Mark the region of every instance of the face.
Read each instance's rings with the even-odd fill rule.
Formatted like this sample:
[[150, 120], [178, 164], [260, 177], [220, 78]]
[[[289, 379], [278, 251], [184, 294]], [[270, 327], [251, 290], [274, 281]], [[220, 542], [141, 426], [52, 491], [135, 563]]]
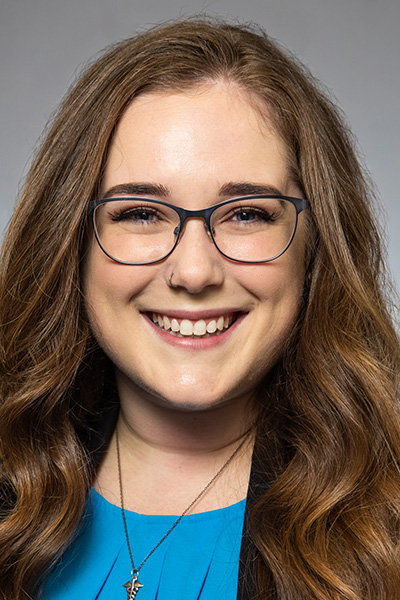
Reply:
[[[108, 258], [93, 239], [85, 264], [84, 287], [91, 326], [98, 341], [116, 367], [117, 381], [125, 395], [142, 395], [157, 403], [164, 403], [183, 410], [199, 410], [245, 399], [252, 393], [279, 356], [297, 318], [304, 277], [303, 213], [299, 215], [298, 228], [292, 245], [281, 257], [269, 263], [251, 265], [232, 262], [222, 256], [211, 241], [201, 219], [190, 219], [174, 252], [165, 260], [152, 265], [130, 266], [119, 264]], [[192, 210], [208, 207], [231, 197], [254, 193], [266, 193], [272, 188], [284, 195], [300, 196], [300, 192], [289, 179], [286, 148], [266, 116], [262, 119], [246, 95], [233, 87], [222, 84], [196, 88], [184, 93], [148, 93], [134, 100], [121, 119], [112, 144], [104, 176], [102, 193], [109, 195], [127, 195], [128, 190]], [[193, 328], [202, 335], [182, 335], [166, 329], [174, 320], [184, 333]], [[172, 272], [174, 288], [167, 285]]]

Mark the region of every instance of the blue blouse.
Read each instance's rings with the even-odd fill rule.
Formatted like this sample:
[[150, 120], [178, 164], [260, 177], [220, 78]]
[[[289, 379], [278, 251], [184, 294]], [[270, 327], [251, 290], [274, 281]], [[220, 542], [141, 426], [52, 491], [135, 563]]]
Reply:
[[[246, 500], [228, 507], [213, 511], [185, 516], [144, 565], [140, 571], [139, 580], [143, 586], [137, 593], [137, 600], [235, 600], [237, 596], [238, 572], [240, 550]], [[92, 489], [90, 507], [79, 535], [63, 556], [61, 561], [46, 583], [43, 598], [47, 600], [127, 600], [128, 594], [123, 585], [130, 581], [131, 565], [124, 530], [121, 509], [105, 500], [99, 493]], [[143, 515], [125, 510], [128, 530], [135, 565], [139, 565], [144, 558], [156, 545], [176, 520], [176, 516]]]

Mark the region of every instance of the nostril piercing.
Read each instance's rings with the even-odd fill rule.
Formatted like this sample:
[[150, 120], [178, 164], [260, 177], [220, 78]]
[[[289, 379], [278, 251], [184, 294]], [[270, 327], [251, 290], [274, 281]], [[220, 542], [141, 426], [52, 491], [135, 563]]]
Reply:
[[168, 285], [172, 288], [174, 289], [178, 287], [179, 286], [175, 285], [172, 281], [172, 278], [174, 274], [174, 272], [172, 272], [169, 277], [168, 280]]

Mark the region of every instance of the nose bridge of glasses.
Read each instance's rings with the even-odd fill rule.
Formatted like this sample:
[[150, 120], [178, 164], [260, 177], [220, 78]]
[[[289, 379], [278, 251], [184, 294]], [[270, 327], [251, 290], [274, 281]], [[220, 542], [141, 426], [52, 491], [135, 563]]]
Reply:
[[184, 209], [179, 210], [180, 221], [180, 225], [175, 230], [175, 234], [181, 238], [187, 226], [187, 221], [192, 220], [199, 221], [203, 221], [203, 225], [211, 242], [213, 239], [211, 230], [210, 217], [210, 213], [209, 209], [190, 210]]

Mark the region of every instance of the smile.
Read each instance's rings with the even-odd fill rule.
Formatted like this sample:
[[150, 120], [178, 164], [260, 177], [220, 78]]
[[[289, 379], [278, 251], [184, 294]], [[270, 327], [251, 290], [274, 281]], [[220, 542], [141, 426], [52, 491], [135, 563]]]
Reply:
[[152, 312], [151, 317], [153, 323], [161, 329], [177, 337], [200, 337], [204, 338], [219, 335], [229, 328], [237, 318], [236, 314], [223, 315], [210, 319], [200, 319], [195, 321], [187, 319], [181, 319]]

